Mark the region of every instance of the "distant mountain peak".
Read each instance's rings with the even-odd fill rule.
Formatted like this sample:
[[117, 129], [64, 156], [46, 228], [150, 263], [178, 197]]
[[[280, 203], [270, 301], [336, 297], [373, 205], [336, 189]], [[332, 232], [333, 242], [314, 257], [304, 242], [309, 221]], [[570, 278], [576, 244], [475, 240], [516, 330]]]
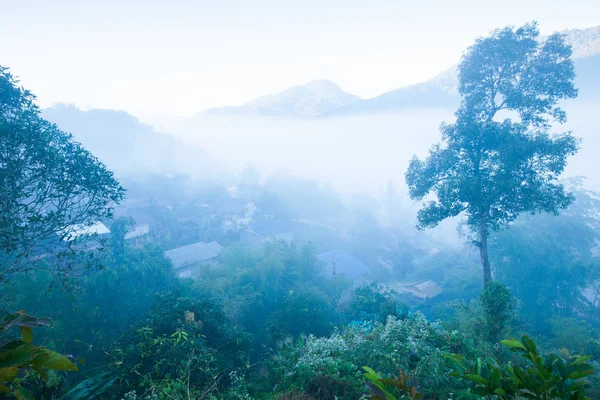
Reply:
[[[460, 102], [458, 91], [458, 64], [455, 64], [429, 80], [389, 91], [373, 98], [362, 100], [353, 104], [330, 111], [327, 116], [352, 115], [361, 113], [384, 112], [402, 109], [427, 107], [436, 108], [454, 109]], [[600, 64], [600, 26], [583, 29], [574, 29], [561, 32], [566, 38], [566, 42], [572, 46], [577, 76], [575, 85], [580, 88], [580, 99], [598, 98], [600, 94], [600, 86], [597, 71]]]
[[279, 93], [258, 98], [238, 107], [229, 107], [211, 108], [204, 112], [209, 115], [249, 115], [304, 118], [311, 118], [328, 112], [334, 109], [348, 105], [361, 100], [359, 97], [343, 91], [336, 83], [325, 79], [311, 81], [303, 85], [293, 86]]
[[583, 29], [571, 29], [560, 32], [566, 36], [566, 42], [573, 47], [573, 58], [581, 58], [600, 54], [600, 26]]
[[[302, 85], [291, 87], [277, 94], [264, 96], [238, 107], [225, 107], [206, 110], [207, 114], [276, 116], [309, 118], [360, 114], [364, 113], [383, 112], [413, 108], [441, 108], [451, 110], [457, 107], [460, 101], [458, 90], [458, 64], [455, 64], [429, 80], [389, 91], [375, 97], [362, 100], [358, 97], [343, 91], [337, 84], [325, 79], [315, 80]], [[565, 30], [561, 32], [566, 38], [566, 42], [572, 46], [577, 75], [576, 84], [580, 89], [580, 99], [598, 98], [600, 94], [600, 83], [597, 72], [600, 64], [600, 26], [590, 28]]]

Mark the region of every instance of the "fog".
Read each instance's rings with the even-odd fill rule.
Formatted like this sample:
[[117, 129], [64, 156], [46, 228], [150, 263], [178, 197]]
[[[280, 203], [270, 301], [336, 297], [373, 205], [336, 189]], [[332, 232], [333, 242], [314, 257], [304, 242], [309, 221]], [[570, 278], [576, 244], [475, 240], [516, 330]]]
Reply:
[[581, 176], [585, 177], [585, 185], [590, 189], [596, 191], [600, 191], [600, 174], [597, 173], [600, 169], [600, 160], [598, 157], [598, 149], [600, 149], [600, 130], [595, 121], [595, 116], [600, 108], [600, 102], [579, 102], [565, 107], [568, 113], [568, 121], [562, 130], [571, 130], [574, 136], [581, 138], [581, 143], [580, 148], [577, 154], [569, 159], [567, 167], [565, 171], [565, 176]]
[[308, 120], [256, 117], [233, 117], [197, 116], [187, 121], [160, 125], [160, 129], [175, 135], [205, 150], [214, 159], [239, 170], [248, 163], [256, 164], [261, 171], [266, 176], [280, 169], [286, 169], [297, 175], [330, 183], [341, 190], [352, 192], [375, 189], [389, 180], [401, 182], [410, 158], [414, 153], [423, 155], [440, 134], [438, 128], [442, 120], [452, 121], [452, 112], [431, 109], [427, 110], [401, 111], [396, 113], [350, 117], [337, 117]]
[[[404, 191], [404, 175], [410, 159], [415, 155], [422, 157], [426, 156], [429, 148], [440, 139], [439, 127], [443, 122], [452, 123], [455, 118], [452, 110], [426, 108], [344, 117], [328, 117], [312, 119], [295, 119], [245, 116], [208, 116], [200, 114], [193, 117], [176, 120], [145, 119], [160, 131], [169, 133], [205, 151], [210, 158], [219, 162], [221, 166], [239, 172], [248, 164], [255, 164], [265, 177], [281, 168], [296, 175], [328, 183], [345, 193], [373, 192], [390, 180], [402, 185]], [[568, 123], [554, 126], [557, 132], [571, 130], [576, 137], [582, 138], [581, 150], [569, 160], [564, 177], [585, 176], [587, 188], [600, 191], [600, 176], [594, 173], [600, 164], [595, 153], [600, 146], [600, 139], [593, 116], [600, 107], [600, 102], [575, 102], [564, 106], [568, 113]], [[190, 168], [189, 173], [194, 175], [194, 170]]]

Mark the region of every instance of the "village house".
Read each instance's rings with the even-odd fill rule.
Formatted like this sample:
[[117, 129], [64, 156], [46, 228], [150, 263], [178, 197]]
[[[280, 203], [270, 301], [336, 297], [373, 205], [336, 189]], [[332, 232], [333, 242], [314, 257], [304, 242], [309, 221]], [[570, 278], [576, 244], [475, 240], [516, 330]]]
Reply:
[[393, 290], [405, 300], [412, 302], [418, 302], [433, 298], [441, 294], [443, 289], [435, 282], [431, 280], [420, 280], [422, 281], [408, 282], [399, 282], [389, 285], [385, 285], [389, 288]]
[[254, 202], [238, 198], [229, 198], [225, 200], [216, 208], [214, 212], [222, 222], [222, 228], [226, 233], [227, 231], [240, 229], [241, 227], [249, 225], [257, 210], [257, 208]]
[[[71, 242], [69, 245], [81, 251], [91, 251], [102, 247], [104, 242], [110, 237], [111, 231], [105, 224], [99, 221], [89, 224], [84, 224], [72, 225], [67, 227], [58, 233], [59, 240], [66, 242]], [[48, 244], [49, 249], [54, 245]]]
[[140, 210], [127, 207], [121, 207], [114, 210], [114, 218], [131, 218], [133, 224], [129, 226], [126, 234], [125, 235], [125, 239], [129, 245], [138, 246], [146, 240], [153, 229], [155, 225], [155, 221], [146, 213]]
[[107, 226], [101, 222], [97, 221], [89, 225], [85, 224], [75, 225], [70, 226], [63, 230], [60, 234], [63, 240], [67, 241], [71, 241], [82, 238], [88, 236], [93, 236], [97, 239], [104, 239], [108, 238], [111, 232]]
[[202, 275], [202, 272], [217, 262], [217, 258], [223, 250], [223, 246], [218, 243], [214, 242], [200, 242], [189, 245], [176, 248], [164, 252], [165, 257], [170, 260], [178, 276], [182, 278], [188, 278], [186, 277], [196, 278]]

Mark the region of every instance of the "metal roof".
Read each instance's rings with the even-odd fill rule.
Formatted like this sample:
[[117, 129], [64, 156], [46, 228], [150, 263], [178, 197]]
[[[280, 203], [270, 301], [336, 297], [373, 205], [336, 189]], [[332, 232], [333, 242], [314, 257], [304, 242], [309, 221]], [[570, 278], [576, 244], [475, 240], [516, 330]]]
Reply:
[[221, 252], [223, 248], [219, 243], [213, 241], [209, 243], [205, 242], [200, 242], [189, 245], [176, 248], [164, 252], [164, 254], [172, 263], [175, 268], [180, 268], [204, 261], [206, 261], [217, 257]]
[[388, 286], [395, 290], [398, 294], [412, 294], [412, 295], [422, 299], [431, 298], [435, 297], [442, 293], [441, 287], [435, 282], [431, 280], [423, 280], [425, 281], [407, 282], [398, 282], [394, 284]]
[[91, 235], [95, 234], [100, 235], [110, 234], [110, 230], [101, 222], [96, 222], [91, 225], [83, 225], [85, 224], [78, 225], [74, 225], [70, 226], [60, 233], [65, 233], [64, 240], [70, 241], [84, 235]]

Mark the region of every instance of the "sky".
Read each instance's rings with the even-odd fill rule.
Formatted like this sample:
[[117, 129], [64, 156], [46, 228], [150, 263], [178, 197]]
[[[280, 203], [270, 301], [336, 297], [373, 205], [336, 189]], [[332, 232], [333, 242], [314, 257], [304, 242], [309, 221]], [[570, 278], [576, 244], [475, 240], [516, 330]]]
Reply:
[[330, 79], [351, 93], [367, 99], [396, 88], [428, 79], [457, 62], [465, 48], [476, 38], [495, 28], [537, 20], [543, 33], [574, 28], [584, 28], [600, 25], [600, 0], [507, 0], [500, 2], [476, 0], [368, 0], [310, 0], [294, 1], [256, 0], [236, 1], [228, 0], [164, 1], [142, 0], [0, 0], [0, 65], [9, 67], [25, 87], [37, 95], [40, 106], [47, 107], [59, 102], [72, 103], [81, 108], [121, 109], [140, 117], [189, 116], [210, 107], [242, 104], [262, 95], [276, 93], [289, 87], [317, 79]]

